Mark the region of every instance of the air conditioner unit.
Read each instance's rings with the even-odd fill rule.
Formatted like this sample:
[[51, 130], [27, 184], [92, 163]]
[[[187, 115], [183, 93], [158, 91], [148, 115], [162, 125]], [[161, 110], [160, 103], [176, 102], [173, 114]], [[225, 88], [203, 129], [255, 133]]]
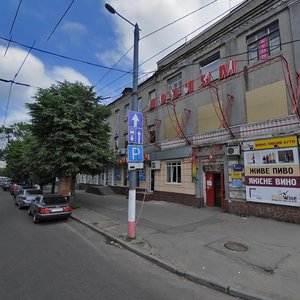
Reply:
[[226, 152], [226, 154], [230, 156], [231, 155], [240, 155], [241, 153], [241, 149], [239, 145], [235, 145], [237, 146], [228, 146]]
[[160, 168], [160, 161], [151, 161], [151, 170], [159, 170]]

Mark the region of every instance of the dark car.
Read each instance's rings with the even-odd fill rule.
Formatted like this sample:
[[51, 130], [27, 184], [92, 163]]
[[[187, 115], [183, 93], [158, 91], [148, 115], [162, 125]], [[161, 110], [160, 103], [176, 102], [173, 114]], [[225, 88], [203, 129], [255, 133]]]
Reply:
[[42, 190], [29, 187], [30, 188], [22, 187], [16, 196], [15, 200], [15, 204], [18, 205], [19, 209], [23, 208], [24, 207], [29, 207], [31, 202], [37, 198], [35, 197], [42, 196], [43, 194]]
[[43, 220], [62, 219], [67, 219], [71, 216], [72, 210], [69, 202], [69, 198], [64, 196], [49, 194], [50, 195], [45, 195], [37, 197], [31, 203], [28, 210], [28, 214], [33, 216], [33, 223], [37, 223]]

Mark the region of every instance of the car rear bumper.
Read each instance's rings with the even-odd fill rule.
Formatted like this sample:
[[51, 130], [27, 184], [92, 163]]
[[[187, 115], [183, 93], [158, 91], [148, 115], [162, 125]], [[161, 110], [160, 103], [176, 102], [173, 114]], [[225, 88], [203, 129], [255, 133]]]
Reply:
[[49, 220], [58, 219], [62, 219], [70, 217], [72, 213], [70, 212], [59, 212], [55, 213], [41, 214], [37, 213], [37, 216], [38, 220]]
[[20, 206], [23, 207], [29, 207], [32, 201], [27, 201], [21, 200], [19, 203]]

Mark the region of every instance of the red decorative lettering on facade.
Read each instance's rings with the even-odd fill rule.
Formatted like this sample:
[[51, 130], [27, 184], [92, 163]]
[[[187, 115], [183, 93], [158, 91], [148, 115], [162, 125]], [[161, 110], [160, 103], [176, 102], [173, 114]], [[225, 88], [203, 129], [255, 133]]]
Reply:
[[154, 98], [152, 99], [150, 99], [149, 104], [149, 106], [150, 110], [155, 108], [156, 106], [156, 99]]
[[166, 103], [167, 99], [167, 94], [161, 94], [160, 100], [160, 104], [162, 105]]
[[235, 74], [236, 72], [236, 60], [231, 60], [226, 64], [220, 65], [219, 68], [219, 79], [221, 80], [231, 76]]
[[192, 80], [184, 84], [184, 93], [186, 94], [194, 92], [194, 80]]
[[179, 89], [180, 88], [176, 87], [172, 89], [171, 92], [171, 100], [174, 100], [178, 98], [180, 93]]
[[210, 84], [212, 80], [211, 72], [208, 72], [208, 73], [201, 75], [200, 78], [201, 86], [204, 87]]

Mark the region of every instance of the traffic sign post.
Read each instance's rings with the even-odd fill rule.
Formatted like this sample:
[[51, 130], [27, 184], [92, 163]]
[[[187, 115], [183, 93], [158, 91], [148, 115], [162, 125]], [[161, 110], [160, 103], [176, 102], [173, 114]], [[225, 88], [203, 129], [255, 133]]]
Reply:
[[134, 111], [128, 111], [128, 141], [129, 145], [127, 147], [128, 170], [129, 172], [129, 184], [128, 207], [128, 236], [135, 239], [135, 220], [136, 198], [136, 169], [143, 169], [143, 140], [143, 117], [142, 113]]

